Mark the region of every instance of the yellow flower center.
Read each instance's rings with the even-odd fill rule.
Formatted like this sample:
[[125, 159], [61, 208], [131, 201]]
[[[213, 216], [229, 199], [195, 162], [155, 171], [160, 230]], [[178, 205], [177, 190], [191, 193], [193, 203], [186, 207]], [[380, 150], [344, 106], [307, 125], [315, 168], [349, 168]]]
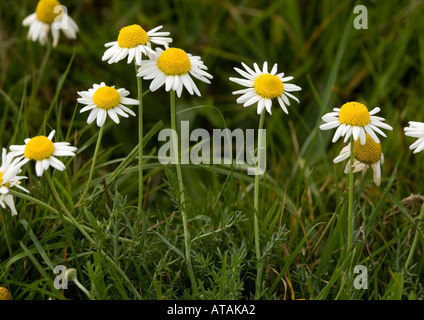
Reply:
[[25, 148], [24, 153], [25, 157], [36, 161], [40, 161], [48, 158], [53, 155], [55, 149], [52, 141], [45, 136], [37, 136], [29, 140]]
[[162, 52], [158, 59], [157, 64], [158, 68], [166, 75], [181, 75], [186, 74], [190, 71], [191, 67], [191, 63], [189, 58], [187, 54], [184, 50], [177, 48], [169, 48]]
[[364, 163], [371, 164], [378, 162], [381, 158], [382, 150], [381, 145], [380, 143], [376, 143], [367, 133], [366, 136], [366, 141], [365, 145], [360, 144], [360, 139], [357, 139], [354, 143], [354, 157], [358, 160]]
[[36, 10], [36, 19], [47, 24], [52, 24], [57, 16], [61, 13], [61, 9], [60, 11], [59, 9], [57, 13], [54, 13], [54, 9], [55, 7], [60, 5], [60, 2], [56, 0], [40, 0], [37, 5]]
[[144, 45], [148, 42], [149, 38], [146, 31], [140, 26], [136, 24], [122, 28], [120, 31], [118, 37], [118, 45], [122, 48], [131, 48], [135, 47], [139, 45]]
[[347, 125], [363, 127], [370, 122], [370, 115], [368, 110], [366, 106], [360, 103], [356, 102], [349, 102], [344, 104], [341, 108], [339, 112], [339, 121], [342, 123]]
[[[3, 176], [3, 172], [0, 172], [0, 187], [3, 183], [3, 178], [2, 180]], [[9, 183], [5, 183], [5, 185], [8, 189], [10, 186], [10, 184]]]
[[[3, 172], [0, 171], [0, 187], [3, 183]], [[9, 188], [7, 185], [5, 186], [8, 188]]]
[[99, 108], [107, 110], [116, 107], [120, 103], [121, 99], [121, 98], [117, 90], [113, 88], [108, 86], [104, 86], [97, 89], [93, 96], [93, 101], [96, 105]]
[[254, 83], [254, 87], [257, 93], [264, 98], [272, 99], [278, 97], [282, 95], [284, 91], [284, 84], [277, 76], [269, 74], [261, 74], [256, 78]]

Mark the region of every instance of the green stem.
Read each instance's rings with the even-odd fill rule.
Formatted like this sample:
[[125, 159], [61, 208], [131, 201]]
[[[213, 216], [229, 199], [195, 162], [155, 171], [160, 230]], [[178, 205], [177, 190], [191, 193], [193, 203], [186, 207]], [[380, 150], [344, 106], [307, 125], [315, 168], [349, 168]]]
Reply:
[[[178, 142], [177, 135], [173, 135], [173, 145], [175, 153], [176, 161], [176, 168], [179, 186], [179, 190], [181, 209], [181, 213], [183, 222], [183, 226], [185, 247], [185, 252], [187, 264], [189, 275], [192, 285], [193, 291], [197, 291], [197, 286], [192, 266], [191, 257], [191, 245], [190, 234], [188, 228], [187, 219], [185, 209], [185, 199], [184, 186], [183, 182], [182, 177], [181, 167], [178, 155]], [[177, 133], [176, 120], [175, 97], [175, 91], [171, 89], [170, 94], [171, 123], [171, 126], [173, 132]]]
[[57, 191], [55, 187], [51, 176], [48, 170], [47, 169], [44, 173], [44, 174], [52, 192], [55, 199], [61, 208], [65, 213], [69, 213], [69, 212], [62, 200]]
[[93, 299], [91, 295], [87, 289], [75, 278], [73, 281], [78, 287], [78, 288], [84, 292], [87, 297], [91, 300]]
[[350, 249], [352, 245], [352, 231], [354, 227], [353, 224], [353, 208], [354, 186], [354, 175], [353, 171], [354, 157], [354, 141], [352, 136], [350, 139], [350, 157], [349, 164], [350, 162], [349, 179], [349, 188], [348, 209], [348, 229], [347, 250], [351, 250]]
[[46, 47], [47, 47], [40, 67], [38, 75], [36, 78], [35, 84], [33, 88], [32, 89], [30, 100], [30, 104], [28, 105], [32, 106], [35, 98], [38, 92], [41, 82], [43, 76], [48, 62], [50, 58], [51, 53], [52, 45], [50, 41], [47, 41]]
[[8, 235], [6, 226], [5, 217], [7, 215], [3, 215], [0, 209], [0, 219], [2, 220], [3, 224], [4, 231], [7, 245], [9, 252], [9, 256], [12, 257], [12, 251]]
[[103, 124], [100, 128], [94, 154], [93, 156], [92, 163], [89, 175], [88, 180], [86, 183], [86, 187], [80, 199], [76, 205], [75, 204], [75, 208], [77, 206], [84, 200], [87, 193], [90, 187], [94, 172], [98, 153], [100, 148], [100, 145], [104, 129], [105, 124]]
[[[407, 270], [412, 260], [413, 255], [419, 239], [420, 230], [417, 224], [417, 229], [415, 234], [412, 246], [408, 256], [407, 260], [405, 264], [405, 270]], [[421, 209], [420, 214], [418, 218], [418, 222], [422, 219], [424, 218], [424, 204], [423, 202]]]
[[[44, 173], [45, 176], [51, 190], [56, 201], [66, 216], [71, 222], [72, 224], [76, 226], [85, 237], [93, 244], [95, 244], [94, 240], [87, 233], [75, 219], [66, 207], [58, 193], [51, 177], [50, 173], [46, 170]], [[60, 217], [63, 221], [67, 220], [60, 210], [55, 211], [60, 215]]]
[[[259, 184], [261, 175], [257, 174], [255, 175], [254, 192], [254, 223], [255, 245], [257, 264], [256, 291], [255, 298], [259, 299], [262, 288], [262, 264], [260, 247], [259, 226], [259, 221], [258, 217], [259, 213]], [[262, 154], [262, 150], [265, 146], [261, 146], [262, 136], [262, 129], [263, 129], [266, 110], [264, 109], [261, 114], [259, 123], [257, 152], [258, 168]]]
[[[139, 182], [138, 207], [138, 212], [140, 215], [142, 211], [143, 201], [143, 109], [142, 98], [143, 94], [142, 89], [142, 81], [141, 77], [136, 76], [137, 80], [138, 97], [139, 103], [138, 125], [139, 151]], [[135, 64], [136, 75], [137, 75], [138, 69], [137, 65]], [[145, 225], [145, 223], [142, 224]]]

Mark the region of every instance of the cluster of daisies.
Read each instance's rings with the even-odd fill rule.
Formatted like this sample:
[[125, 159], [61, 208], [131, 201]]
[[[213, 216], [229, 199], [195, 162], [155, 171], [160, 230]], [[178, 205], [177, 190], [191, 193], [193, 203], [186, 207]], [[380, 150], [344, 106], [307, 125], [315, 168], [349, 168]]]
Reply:
[[[105, 44], [106, 49], [102, 59], [110, 64], [126, 59], [128, 64], [134, 60], [139, 69], [137, 75], [145, 80], [152, 80], [149, 87], [152, 92], [164, 86], [166, 91], [174, 90], [180, 98], [184, 88], [191, 94], [201, 95], [192, 77], [209, 84], [213, 76], [206, 72], [207, 68], [199, 56], [193, 56], [182, 49], [169, 47], [172, 40], [169, 36], [169, 32], [162, 32], [162, 25], [146, 32], [140, 25], [135, 24], [121, 28], [117, 40]], [[257, 103], [257, 110], [259, 115], [265, 109], [271, 115], [272, 99], [277, 99], [279, 104], [286, 114], [288, 112], [287, 107], [290, 103], [288, 98], [299, 100], [290, 92], [302, 90], [298, 86], [288, 83], [294, 77], [284, 77], [284, 73], [277, 73], [276, 63], [269, 72], [267, 62], [265, 62], [262, 69], [255, 63], [253, 69], [242, 63], [245, 70], [234, 68], [243, 78], [230, 78], [230, 80], [247, 88], [237, 91], [233, 94], [242, 94], [236, 101], [246, 107]], [[137, 105], [139, 101], [127, 97], [130, 93], [124, 89], [116, 89], [103, 83], [95, 84], [87, 91], [78, 92], [78, 102], [87, 105], [80, 112], [90, 111], [87, 121], [90, 125], [95, 119], [99, 127], [104, 124], [108, 115], [115, 123], [119, 123], [118, 115], [125, 117], [136, 114], [124, 105]], [[57, 45], [60, 30], [62, 30], [68, 38], [74, 39], [79, 28], [64, 10], [57, 0], [40, 0], [36, 8], [36, 12], [25, 18], [23, 24], [30, 27], [27, 37], [44, 45], [47, 41], [47, 36], [50, 28], [53, 38], [53, 46]], [[151, 48], [154, 44], [158, 48]]]
[[[378, 187], [381, 183], [381, 166], [384, 162], [384, 155], [383, 155], [380, 141], [376, 133], [386, 137], [384, 133], [380, 128], [392, 131], [392, 127], [385, 123], [383, 118], [375, 115], [381, 110], [377, 107], [370, 111], [364, 104], [357, 102], [349, 102], [344, 104], [341, 108], [334, 108], [333, 111], [323, 116], [322, 120], [327, 123], [320, 125], [320, 130], [327, 130], [337, 128], [332, 140], [334, 144], [340, 137], [344, 137], [345, 144], [352, 136], [353, 143], [354, 157], [353, 167], [349, 161], [345, 168], [345, 173], [349, 173], [352, 169], [354, 173], [362, 171], [364, 175], [371, 165], [373, 172], [373, 180]], [[345, 160], [351, 157], [351, 141], [349, 144], [342, 149], [339, 155], [332, 162], [337, 163]]]
[[[387, 137], [381, 129], [392, 130], [392, 127], [385, 123], [385, 119], [376, 115], [381, 109], [377, 107], [370, 111], [365, 105], [358, 102], [349, 102], [344, 104], [341, 108], [334, 108], [333, 111], [323, 116], [322, 119], [325, 123], [320, 126], [320, 130], [327, 130], [337, 128], [332, 140], [334, 144], [340, 137], [344, 137], [345, 144], [352, 136], [353, 140], [354, 160], [353, 166], [348, 162], [345, 168], [345, 173], [349, 173], [351, 169], [354, 173], [362, 171], [364, 175], [370, 166], [373, 171], [373, 180], [378, 187], [381, 183], [381, 166], [384, 162], [384, 156], [382, 150], [381, 143], [376, 133], [384, 137]], [[410, 121], [408, 127], [404, 128], [405, 135], [419, 139], [409, 147], [416, 153], [424, 150], [424, 123]], [[336, 163], [349, 159], [351, 154], [351, 142], [342, 149], [339, 155], [332, 161]]]
[[[168, 46], [172, 41], [168, 32], [162, 31], [162, 25], [146, 31], [137, 23], [120, 29], [117, 40], [105, 44], [106, 50], [101, 59], [111, 64], [125, 59], [128, 64], [134, 62], [137, 67], [137, 77], [151, 81], [149, 89], [153, 92], [164, 86], [166, 91], [175, 91], [179, 98], [185, 88], [189, 94], [202, 96], [193, 78], [209, 84], [212, 77], [200, 57], [191, 55], [182, 49]], [[343, 136], [346, 143], [352, 137], [354, 156], [353, 168], [348, 162], [344, 172], [365, 172], [370, 166], [373, 170], [375, 184], [381, 185], [381, 166], [384, 160], [380, 141], [377, 134], [387, 137], [381, 129], [392, 130], [382, 117], [376, 116], [380, 108], [369, 111], [365, 105], [357, 102], [349, 102], [322, 117], [325, 123], [319, 127], [323, 130], [337, 128], [333, 138], [333, 143]], [[16, 215], [12, 197], [8, 193], [8, 189], [15, 186], [27, 191], [19, 185], [19, 181], [25, 177], [18, 176], [22, 166], [30, 160], [36, 161], [35, 169], [38, 177], [51, 166], [58, 170], [64, 170], [65, 166], [56, 156], [74, 156], [76, 149], [65, 142], [52, 143], [54, 131], [48, 137], [40, 136], [25, 140], [25, 146], [10, 146], [10, 154], [3, 150], [3, 162], [0, 168], [0, 206], [8, 205]], [[242, 68], [233, 68], [242, 78], [229, 77], [229, 80], [245, 88], [235, 91], [233, 95], [240, 95], [236, 101], [246, 107], [257, 104], [257, 114], [272, 113], [272, 104], [275, 100], [286, 114], [291, 99], [300, 102], [292, 93], [301, 90], [299, 86], [289, 83], [293, 78], [278, 72], [276, 63], [269, 69], [265, 61], [261, 69], [256, 62], [252, 68], [241, 62]], [[129, 98], [130, 92], [123, 88], [117, 89], [102, 82], [85, 91], [78, 92], [78, 102], [85, 105], [79, 112], [90, 111], [87, 120], [88, 125], [94, 122], [100, 127], [104, 125], [108, 117], [118, 124], [120, 117], [137, 116], [128, 106], [140, 104], [140, 100]], [[39, 0], [35, 12], [23, 20], [23, 25], [29, 26], [28, 39], [46, 44], [50, 29], [54, 47], [58, 44], [60, 29], [69, 39], [75, 39], [79, 28], [57, 0]], [[407, 136], [419, 138], [410, 148], [418, 152], [424, 149], [424, 124], [410, 121], [410, 127], [404, 129]], [[349, 142], [334, 160], [335, 163], [349, 159], [352, 148]]]

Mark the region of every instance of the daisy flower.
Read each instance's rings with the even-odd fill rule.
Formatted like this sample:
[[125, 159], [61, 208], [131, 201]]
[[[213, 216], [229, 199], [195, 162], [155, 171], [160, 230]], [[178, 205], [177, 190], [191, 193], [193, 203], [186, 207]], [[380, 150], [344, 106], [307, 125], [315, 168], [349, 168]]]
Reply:
[[13, 215], [17, 215], [17, 212], [15, 208], [14, 203], [13, 196], [9, 194], [9, 189], [16, 186], [18, 188], [26, 192], [30, 192], [28, 190], [20, 186], [20, 180], [28, 178], [23, 176], [17, 176], [21, 171], [21, 167], [24, 163], [19, 161], [19, 159], [15, 158], [15, 154], [11, 152], [7, 153], [5, 148], [3, 148], [2, 153], [2, 164], [0, 167], [0, 206], [5, 209], [7, 205], [10, 209]]
[[210, 84], [210, 79], [214, 77], [206, 72], [207, 68], [199, 56], [193, 56], [181, 49], [177, 48], [169, 48], [165, 50], [157, 48], [155, 54], [151, 60], [142, 60], [142, 66], [139, 70], [137, 76], [147, 80], [153, 80], [150, 85], [150, 90], [153, 92], [165, 84], [165, 91], [175, 90], [179, 98], [180, 97], [184, 86], [192, 96], [195, 92], [199, 97], [201, 95], [196, 85], [190, 76], [192, 76], [206, 83]]
[[102, 60], [104, 61], [108, 60], [109, 64], [115, 63], [127, 57], [128, 55], [127, 63], [131, 63], [135, 57], [136, 65], [141, 65], [142, 58], [142, 54], [147, 55], [150, 57], [155, 53], [151, 47], [152, 43], [157, 45], [161, 45], [168, 49], [168, 43], [172, 43], [172, 39], [167, 37], [170, 33], [168, 32], [157, 32], [164, 26], [159, 26], [147, 32], [139, 25], [135, 24], [123, 28], [120, 30], [117, 41], [109, 42], [104, 45], [109, 48], [104, 53]]
[[[359, 139], [354, 142], [354, 154], [353, 173], [361, 171], [364, 175], [371, 165], [373, 172], [373, 178], [376, 185], [379, 186], [381, 182], [381, 165], [384, 164], [384, 156], [382, 152], [381, 144], [374, 141], [369, 134], [365, 134], [366, 136], [366, 142], [363, 146]], [[343, 161], [350, 158], [350, 153], [351, 147], [350, 143], [342, 149], [339, 155], [332, 161], [336, 163]], [[350, 161], [346, 165], [344, 172], [346, 174], [350, 172]]]
[[44, 171], [48, 169], [50, 165], [57, 170], [62, 171], [66, 168], [62, 162], [55, 157], [58, 156], [75, 156], [77, 148], [72, 146], [67, 142], [59, 142], [53, 143], [52, 139], [55, 133], [54, 129], [47, 137], [42, 135], [25, 139], [25, 145], [14, 145], [10, 146], [10, 150], [17, 156], [22, 156], [23, 160], [22, 165], [32, 160], [36, 161], [35, 169], [38, 177], [41, 177]]
[[56, 47], [58, 43], [60, 35], [60, 30], [62, 30], [66, 37], [70, 39], [76, 39], [76, 35], [79, 29], [74, 20], [68, 15], [64, 6], [61, 6], [60, 2], [56, 0], [40, 0], [37, 5], [35, 13], [28, 16], [23, 20], [23, 26], [29, 26], [29, 31], [27, 37], [33, 41], [38, 41], [44, 46], [47, 42], [49, 29], [51, 29], [53, 40], [53, 47]]
[[333, 143], [337, 141], [341, 136], [345, 137], [344, 142], [347, 142], [351, 135], [355, 141], [359, 138], [362, 145], [366, 144], [366, 132], [376, 143], [380, 142], [375, 132], [376, 132], [385, 137], [387, 136], [378, 128], [382, 128], [388, 130], [392, 130], [392, 127], [382, 121], [386, 119], [374, 115], [380, 111], [380, 108], [375, 108], [369, 112], [366, 106], [357, 102], [349, 102], [344, 104], [341, 108], [334, 108], [332, 112], [328, 113], [321, 118], [327, 123], [320, 125], [320, 130], [327, 130], [337, 128], [332, 140]]
[[292, 94], [289, 92], [300, 91], [301, 87], [287, 82], [293, 79], [293, 77], [284, 77], [284, 73], [277, 73], [277, 64], [274, 65], [269, 73], [268, 70], [268, 63], [264, 62], [262, 71], [256, 63], [254, 63], [254, 71], [242, 62], [245, 71], [236, 67], [234, 69], [245, 78], [237, 78], [231, 77], [228, 79], [248, 88], [232, 92], [234, 95], [243, 94], [237, 99], [237, 103], [241, 103], [245, 108], [258, 102], [257, 107], [257, 113], [261, 114], [264, 108], [271, 114], [272, 99], [277, 99], [281, 107], [286, 114], [289, 114], [286, 106], [290, 105], [289, 97], [295, 100], [299, 103], [299, 100]]
[[413, 153], [417, 153], [423, 150], [424, 150], [424, 123], [412, 121], [409, 121], [409, 127], [404, 127], [405, 135], [411, 137], [418, 138], [418, 140], [413, 143], [409, 148], [411, 150], [415, 149]]
[[80, 110], [80, 113], [91, 110], [86, 123], [90, 124], [97, 118], [96, 124], [100, 127], [104, 124], [108, 115], [115, 123], [119, 124], [120, 121], [118, 115], [120, 115], [127, 118], [129, 114], [136, 117], [135, 113], [124, 105], [139, 105], [139, 100], [126, 97], [131, 93], [123, 88], [115, 89], [114, 86], [110, 87], [103, 82], [99, 85], [95, 84], [87, 91], [77, 92], [82, 97], [77, 99], [77, 102], [88, 105]]

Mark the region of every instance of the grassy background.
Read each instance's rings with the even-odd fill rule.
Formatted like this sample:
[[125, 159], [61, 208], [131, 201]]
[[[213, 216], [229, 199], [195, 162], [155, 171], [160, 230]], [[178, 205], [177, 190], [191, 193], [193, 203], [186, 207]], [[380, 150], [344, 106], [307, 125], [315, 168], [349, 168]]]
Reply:
[[[57, 129], [56, 141], [66, 139], [79, 148], [78, 156], [69, 161], [67, 172], [54, 174], [55, 182], [80, 226], [89, 229], [94, 245], [73, 225], [61, 220], [58, 214], [24, 200], [16, 200], [19, 214], [16, 218], [3, 209], [0, 229], [0, 285], [8, 287], [15, 299], [38, 299], [55, 298], [88, 299], [73, 283], [63, 292], [53, 289], [54, 266], [62, 264], [77, 269], [79, 282], [88, 289], [93, 299], [251, 299], [254, 295], [256, 268], [253, 231], [253, 178], [232, 167], [183, 165], [184, 182], [189, 196], [189, 225], [192, 238], [193, 265], [200, 290], [195, 294], [191, 290], [183, 254], [184, 248], [174, 168], [161, 166], [157, 160], [157, 134], [146, 145], [146, 181], [149, 191], [145, 217], [139, 217], [134, 207], [137, 203], [137, 160], [127, 156], [137, 143], [136, 118], [122, 119], [119, 125], [110, 125], [104, 136], [91, 198], [81, 207], [73, 208], [86, 181], [98, 128], [86, 124], [87, 114], [78, 114], [77, 93], [101, 82], [130, 90], [132, 98], [137, 97], [134, 67], [123, 62], [111, 65], [101, 61], [105, 43], [116, 39], [120, 28], [137, 22], [147, 30], [161, 24], [170, 32], [174, 45], [202, 58], [214, 77], [212, 85], [198, 84], [203, 97], [193, 97], [186, 93], [176, 102], [180, 120], [190, 120], [191, 128], [256, 128], [259, 120], [255, 107], [245, 108], [236, 104], [232, 91], [240, 89], [227, 78], [237, 75], [232, 67], [245, 63], [278, 63], [279, 70], [295, 77], [293, 82], [304, 89], [297, 94], [301, 103], [292, 102], [287, 117], [278, 106], [273, 106], [273, 116], [266, 115], [267, 143], [267, 174], [261, 182], [260, 201], [261, 246], [265, 263], [263, 299], [423, 299], [423, 240], [419, 241], [413, 262], [407, 271], [404, 266], [415, 232], [414, 220], [422, 203], [422, 198], [408, 196], [422, 192], [422, 154], [414, 156], [407, 148], [413, 141], [402, 133], [409, 120], [424, 121], [423, 106], [424, 46], [422, 13], [424, 1], [322, 1], [259, 0], [231, 1], [63, 1], [80, 28], [77, 41], [70, 41], [62, 35], [58, 45], [45, 60], [46, 48], [26, 40], [27, 29], [20, 22], [35, 9], [36, 1], [7, 1], [0, 2], [0, 147], [23, 143], [25, 138]], [[343, 143], [330, 144], [333, 132], [318, 131], [322, 114], [351, 100], [362, 102], [371, 109], [378, 106], [393, 130], [382, 143], [385, 160], [382, 170], [382, 186], [376, 187], [369, 172], [362, 180], [358, 174], [355, 192], [355, 227], [364, 226], [364, 235], [358, 233], [353, 252], [344, 251], [347, 197], [344, 164], [333, 165], [332, 160], [341, 150]], [[145, 130], [169, 127], [169, 95], [160, 90], [145, 95]], [[58, 208], [44, 179], [37, 179], [31, 166], [25, 166], [31, 196]], [[369, 290], [358, 290], [353, 288], [353, 266], [364, 264], [369, 272]], [[368, 30], [354, 30], [352, 12], [357, 3], [368, 7]], [[113, 174], [121, 162], [129, 166], [115, 179]], [[11, 244], [12, 254], [7, 250], [5, 226]]]

